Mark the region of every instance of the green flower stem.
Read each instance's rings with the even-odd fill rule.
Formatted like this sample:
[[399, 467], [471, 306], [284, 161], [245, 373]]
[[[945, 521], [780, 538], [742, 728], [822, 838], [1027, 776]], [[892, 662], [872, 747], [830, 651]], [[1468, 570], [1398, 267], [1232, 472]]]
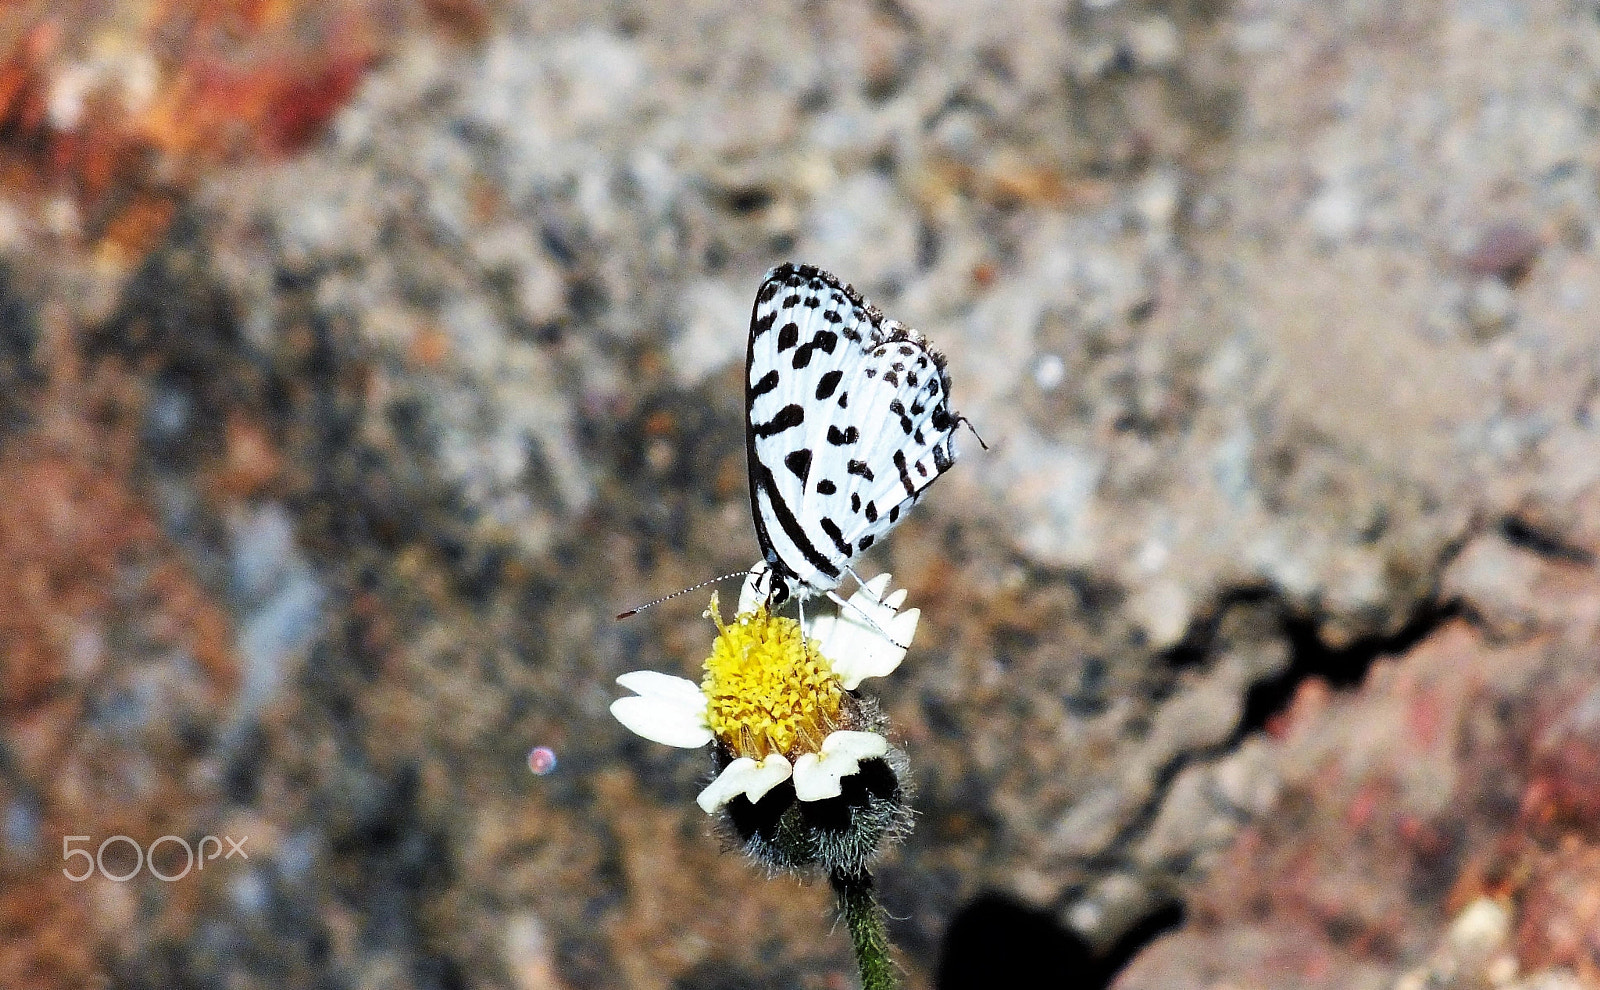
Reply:
[[840, 908], [848, 927], [861, 976], [862, 990], [896, 990], [898, 983], [889, 954], [890, 944], [885, 930], [883, 913], [875, 897], [871, 874], [864, 869], [858, 873], [830, 873], [830, 882], [839, 900]]

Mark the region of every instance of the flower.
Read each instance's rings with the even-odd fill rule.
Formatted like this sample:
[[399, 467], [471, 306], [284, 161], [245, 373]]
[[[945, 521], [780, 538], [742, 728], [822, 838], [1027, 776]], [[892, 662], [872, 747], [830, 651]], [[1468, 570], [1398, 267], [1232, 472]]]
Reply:
[[875, 701], [856, 690], [863, 679], [887, 675], [903, 661], [921, 616], [918, 609], [901, 610], [906, 592], [888, 594], [889, 574], [865, 583], [848, 601], [834, 597], [838, 612], [796, 620], [772, 614], [762, 590], [769, 587], [767, 565], [758, 563], [745, 584], [735, 620], [723, 622], [715, 593], [705, 614], [718, 628], [699, 683], [653, 671], [634, 671], [617, 679], [635, 695], [612, 702], [611, 713], [632, 732], [666, 745], [693, 748], [710, 744], [715, 776], [696, 798], [701, 808], [715, 818], [723, 832], [770, 868], [796, 870], [819, 865], [833, 878], [864, 877], [867, 866], [886, 842], [902, 837], [911, 827], [906, 756], [889, 743], [887, 719]]
[[920, 609], [899, 610], [907, 595], [903, 589], [883, 598], [891, 577], [884, 573], [863, 585], [836, 614], [819, 615], [804, 624], [769, 612], [759, 591], [766, 564], [758, 564], [743, 586], [737, 618], [725, 624], [719, 615], [715, 593], [706, 614], [719, 628], [700, 683], [653, 671], [635, 671], [619, 676], [618, 683], [636, 694], [613, 702], [611, 713], [632, 732], [665, 745], [692, 749], [715, 742], [723, 765], [717, 777], [698, 795], [697, 804], [712, 814], [739, 796], [754, 805], [792, 777], [794, 798], [807, 803], [840, 797], [844, 779], [859, 772], [862, 761], [886, 758], [891, 749], [874, 708], [851, 695], [864, 678], [888, 675], [902, 662], [920, 619]]

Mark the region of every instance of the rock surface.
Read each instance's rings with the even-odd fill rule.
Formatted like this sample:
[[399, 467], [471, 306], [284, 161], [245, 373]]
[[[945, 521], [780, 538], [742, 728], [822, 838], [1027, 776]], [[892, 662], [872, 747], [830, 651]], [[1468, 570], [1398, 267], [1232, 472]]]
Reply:
[[[0, 494], [0, 985], [836, 987], [855, 979], [822, 887], [770, 879], [717, 847], [695, 805], [705, 759], [633, 738], [606, 713], [617, 673], [645, 667], [692, 675], [711, 637], [693, 597], [616, 624], [616, 611], [751, 562], [740, 385], [747, 304], [762, 271], [792, 257], [834, 270], [948, 353], [957, 403], [984, 435], [865, 566], [893, 571], [925, 614], [911, 657], [877, 691], [914, 766], [918, 829], [879, 873], [910, 987], [929, 986], [983, 904], [1032, 912], [1069, 985], [1099, 985], [1158, 929], [1184, 919], [1120, 974], [1119, 986], [1598, 986], [1595, 558], [1600, 552], [1600, 264], [1600, 24], [1583, 5], [1111, 2], [796, 4], [575, 4], [490, 0], [172, 5], [144, 0], [115, 17], [99, 5], [14, 5], [0, 26]], [[182, 881], [63, 879], [60, 843], [249, 835], [250, 859], [219, 859]], [[534, 746], [559, 755], [553, 773], [528, 773]]]

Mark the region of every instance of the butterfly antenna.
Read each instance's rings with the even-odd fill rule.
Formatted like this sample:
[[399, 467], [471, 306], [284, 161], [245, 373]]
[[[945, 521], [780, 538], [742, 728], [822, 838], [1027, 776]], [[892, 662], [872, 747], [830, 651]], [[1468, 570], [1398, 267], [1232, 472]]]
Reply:
[[629, 610], [623, 612], [617, 615], [617, 620], [625, 619], [633, 616], [644, 610], [687, 593], [736, 577], [746, 576], [752, 572], [745, 570], [720, 576], [680, 590]]
[[966, 426], [967, 428], [978, 441], [983, 450], [989, 450], [988, 446], [967, 417], [958, 414], [956, 418], [957, 422]]

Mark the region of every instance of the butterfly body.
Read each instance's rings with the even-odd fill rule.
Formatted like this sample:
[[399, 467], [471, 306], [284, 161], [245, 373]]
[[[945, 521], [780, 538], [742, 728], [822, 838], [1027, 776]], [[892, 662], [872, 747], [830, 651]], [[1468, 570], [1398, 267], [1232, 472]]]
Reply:
[[853, 289], [825, 271], [806, 265], [784, 264], [770, 270], [758, 291], [752, 313], [746, 368], [747, 450], [752, 511], [763, 560], [770, 566], [764, 591], [769, 604], [833, 592], [858, 556], [897, 524], [929, 485], [955, 462], [954, 431], [965, 420], [951, 410], [945, 361], [918, 332], [887, 318]]

